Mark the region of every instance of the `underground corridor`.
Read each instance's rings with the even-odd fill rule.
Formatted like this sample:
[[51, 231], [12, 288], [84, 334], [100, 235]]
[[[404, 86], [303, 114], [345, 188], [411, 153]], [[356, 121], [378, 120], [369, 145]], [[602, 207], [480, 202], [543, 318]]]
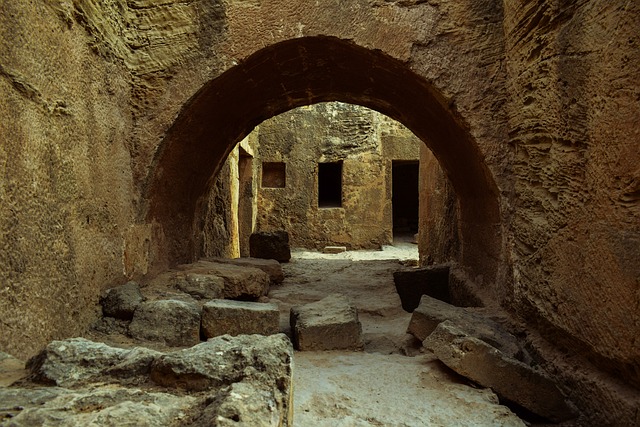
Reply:
[[486, 2], [361, 0], [125, 1], [4, 2], [0, 7], [0, 136], [0, 426], [246, 426], [255, 427], [446, 426], [625, 427], [640, 424], [640, 210], [637, 130], [640, 117], [639, 3], [622, 0]]

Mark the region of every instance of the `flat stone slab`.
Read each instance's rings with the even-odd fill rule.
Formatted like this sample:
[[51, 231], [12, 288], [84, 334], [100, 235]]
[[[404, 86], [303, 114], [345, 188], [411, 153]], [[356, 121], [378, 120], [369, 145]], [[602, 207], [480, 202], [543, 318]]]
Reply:
[[214, 262], [202, 260], [195, 263], [177, 267], [186, 274], [211, 275], [217, 276], [223, 279], [224, 283], [224, 288], [223, 297], [226, 299], [232, 299], [255, 300], [268, 293], [271, 280], [269, 275], [262, 270], [258, 268], [237, 265], [226, 263]]
[[575, 411], [567, 404], [563, 395], [554, 382], [543, 373], [509, 356], [480, 339], [475, 338], [458, 328], [451, 321], [444, 321], [424, 340], [423, 345], [434, 353], [443, 363], [456, 372], [485, 387], [489, 387], [501, 398], [514, 403], [538, 415], [555, 422], [562, 422], [576, 417]]
[[333, 294], [319, 301], [301, 306], [292, 307], [290, 319], [294, 345], [296, 349], [305, 351], [322, 350], [362, 350], [364, 346], [362, 338], [362, 326], [358, 319], [357, 309], [351, 304], [345, 296], [338, 294]]
[[423, 268], [409, 268], [397, 271], [393, 273], [395, 287], [400, 297], [403, 309], [408, 312], [412, 312], [419, 306], [422, 295], [428, 295], [432, 297], [448, 303], [450, 302], [449, 283], [449, 266], [430, 266]]
[[196, 304], [177, 300], [157, 300], [144, 302], [137, 307], [129, 328], [129, 332], [132, 338], [143, 340], [162, 342], [170, 346], [190, 346], [200, 342], [200, 309]]
[[443, 322], [448, 320], [467, 333], [492, 345], [510, 356], [522, 359], [527, 357], [515, 336], [504, 330], [501, 325], [488, 317], [479, 313], [482, 309], [457, 307], [426, 295], [422, 295], [420, 304], [413, 312], [407, 331], [422, 342]]
[[202, 314], [202, 332], [208, 338], [227, 334], [234, 336], [245, 334], [250, 334], [271, 335], [279, 332], [279, 320], [280, 316], [277, 304], [226, 300], [213, 300], [204, 304]]
[[269, 259], [246, 257], [229, 259], [221, 258], [205, 258], [202, 260], [206, 261], [236, 265], [240, 266], [257, 268], [268, 274], [273, 285], [282, 283], [284, 279], [284, 273], [281, 264], [274, 259]]

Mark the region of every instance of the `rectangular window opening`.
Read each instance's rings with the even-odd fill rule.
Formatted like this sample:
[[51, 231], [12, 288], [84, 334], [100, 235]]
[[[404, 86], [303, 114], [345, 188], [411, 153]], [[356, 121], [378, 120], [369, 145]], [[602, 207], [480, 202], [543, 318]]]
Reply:
[[286, 184], [286, 164], [283, 162], [262, 162], [262, 188], [285, 188]]
[[329, 208], [342, 207], [342, 161], [337, 162], [321, 163], [318, 164], [318, 206], [321, 208]]

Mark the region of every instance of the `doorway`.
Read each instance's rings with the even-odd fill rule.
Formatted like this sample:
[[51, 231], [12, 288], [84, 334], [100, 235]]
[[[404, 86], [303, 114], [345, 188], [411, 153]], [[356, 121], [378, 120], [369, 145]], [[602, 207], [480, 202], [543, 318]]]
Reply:
[[407, 238], [413, 239], [413, 236], [418, 232], [419, 216], [419, 161], [402, 161], [394, 160], [392, 163], [392, 206], [393, 228], [393, 240]]

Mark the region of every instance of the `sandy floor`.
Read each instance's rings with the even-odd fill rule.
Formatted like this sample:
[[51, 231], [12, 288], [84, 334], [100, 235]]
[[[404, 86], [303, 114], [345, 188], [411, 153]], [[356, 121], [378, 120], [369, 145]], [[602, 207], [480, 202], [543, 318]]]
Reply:
[[405, 331], [411, 315], [402, 310], [393, 283], [392, 272], [417, 259], [417, 247], [409, 243], [400, 243], [395, 246], [386, 246], [383, 251], [354, 251], [331, 255], [307, 251], [294, 251], [292, 261], [284, 266], [286, 276], [285, 283], [271, 290], [269, 297], [281, 307], [283, 330], [288, 328], [288, 311], [291, 306], [318, 300], [331, 293], [346, 294], [357, 306], [362, 324], [365, 342], [365, 352], [295, 352], [295, 427], [378, 426], [521, 426], [526, 425], [507, 408], [497, 403], [497, 398], [491, 391], [474, 388], [465, 379], [454, 374], [429, 353], [421, 351], [420, 346]]

